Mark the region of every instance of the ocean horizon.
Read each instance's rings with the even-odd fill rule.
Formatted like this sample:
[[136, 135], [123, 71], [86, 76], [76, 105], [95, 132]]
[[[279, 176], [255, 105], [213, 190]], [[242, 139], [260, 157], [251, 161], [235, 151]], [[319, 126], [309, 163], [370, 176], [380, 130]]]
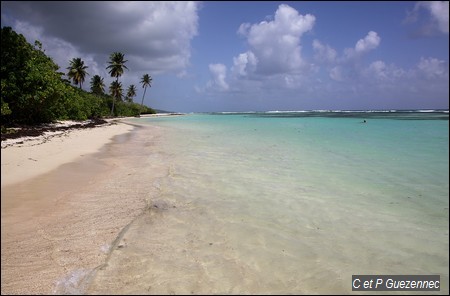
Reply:
[[229, 111], [215, 111], [193, 112], [185, 112], [187, 113], [179, 112], [174, 112], [166, 111], [166, 113], [192, 114], [235, 114], [258, 113], [448, 113], [450, 109], [431, 108], [433, 109], [422, 108], [424, 109], [315, 109], [293, 110], [259, 110]]

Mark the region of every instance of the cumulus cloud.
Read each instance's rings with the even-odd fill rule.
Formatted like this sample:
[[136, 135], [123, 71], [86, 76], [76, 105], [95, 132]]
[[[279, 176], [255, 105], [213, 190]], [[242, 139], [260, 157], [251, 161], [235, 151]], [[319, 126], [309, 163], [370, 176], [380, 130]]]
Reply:
[[[314, 60], [327, 69], [328, 75], [332, 80], [337, 82], [352, 81], [360, 74], [361, 70], [360, 68], [362, 63], [364, 62], [363, 57], [369, 52], [377, 48], [381, 42], [381, 38], [376, 31], [369, 31], [365, 37], [358, 40], [353, 48], [345, 48], [342, 55], [338, 55], [337, 51], [333, 48], [331, 46], [322, 44], [319, 40], [315, 39], [312, 44], [314, 52]], [[382, 67], [381, 60], [379, 63], [375, 63], [371, 66], [375, 69], [381, 69]]]
[[361, 77], [366, 81], [370, 83], [381, 83], [393, 85], [393, 86], [401, 80], [408, 80], [413, 78], [414, 70], [405, 71], [404, 69], [398, 67], [393, 64], [388, 65], [384, 61], [378, 60], [373, 62], [365, 69], [361, 69]]
[[425, 58], [421, 57], [421, 58], [417, 66], [417, 67], [420, 71], [425, 77], [433, 79], [438, 78], [443, 78], [447, 77], [448, 80], [448, 66], [445, 61], [436, 59], [437, 58]]
[[371, 31], [370, 31], [364, 38], [357, 41], [354, 47], [355, 48], [349, 48], [345, 49], [345, 55], [347, 59], [352, 59], [356, 57], [359, 57], [378, 47], [382, 39], [378, 36], [377, 32]]
[[336, 61], [337, 55], [337, 54], [336, 50], [332, 48], [328, 45], [324, 45], [319, 41], [316, 38], [313, 42], [313, 48], [315, 53], [314, 56], [315, 59], [320, 62], [332, 63]]
[[[312, 45], [314, 54], [313, 57], [315, 62], [326, 70], [330, 79], [336, 82], [349, 82], [354, 80], [361, 73], [361, 66], [364, 62], [365, 55], [371, 51], [376, 49], [381, 43], [381, 38], [376, 31], [369, 31], [365, 37], [356, 41], [354, 47], [344, 49], [341, 55], [336, 50], [328, 44], [324, 44], [317, 39], [313, 40]], [[315, 65], [311, 64], [309, 69], [314, 69], [319, 68]], [[381, 64], [376, 63], [371, 66], [374, 67], [381, 67]], [[320, 70], [315, 71], [320, 73]]]
[[381, 60], [377, 60], [364, 67], [353, 69], [354, 73], [351, 77], [348, 75], [348, 68], [345, 68], [341, 65], [332, 68], [329, 73], [332, 80], [339, 82], [349, 82], [368, 86], [373, 85], [383, 86], [386, 90], [387, 86], [399, 90], [403, 89], [404, 91], [412, 85], [416, 87], [420, 86], [424, 89], [432, 89], [431, 85], [435, 85], [440, 84], [439, 89], [446, 88], [448, 91], [448, 62], [430, 57], [427, 58], [421, 57], [419, 61], [412, 67], [408, 69], [404, 69], [399, 67], [394, 64], [387, 64]]
[[418, 100], [423, 100], [433, 97], [442, 97], [448, 94], [448, 61], [443, 60], [432, 57], [423, 57], [413, 66], [409, 68], [403, 68], [399, 67], [394, 64], [387, 64], [385, 61], [377, 60], [370, 62], [366, 65], [363, 60], [364, 54], [378, 47], [381, 39], [375, 32], [371, 33], [369, 32], [366, 37], [358, 40], [353, 48], [347, 48], [342, 57], [337, 57], [334, 59], [326, 59], [327, 47], [316, 40], [312, 43], [315, 51], [315, 59], [323, 61], [323, 65], [327, 68], [330, 81], [322, 83], [323, 87], [316, 91], [320, 92], [331, 90], [337, 94], [346, 94], [346, 96], [353, 96], [370, 97], [376, 94], [381, 98], [391, 98], [397, 100], [402, 100], [406, 97], [410, 98], [414, 96]]
[[367, 95], [371, 93], [384, 97], [388, 96], [400, 100], [406, 96], [420, 96], [421, 101], [438, 97], [448, 96], [448, 62], [434, 58], [422, 58], [416, 64], [409, 68], [405, 69], [399, 67], [394, 64], [387, 64], [383, 61], [379, 60], [373, 62], [369, 65], [359, 70], [358, 74], [352, 84], [356, 86], [360, 95]]
[[258, 62], [258, 60], [254, 54], [250, 51], [241, 54], [237, 57], [233, 57], [233, 65], [232, 70], [236, 75], [241, 76], [247, 76], [249, 73], [254, 72]]
[[431, 14], [432, 18], [437, 24], [438, 29], [443, 33], [449, 34], [449, 2], [447, 1], [434, 1], [432, 2], [420, 2], [427, 8], [428, 8]]
[[386, 69], [386, 65], [383, 61], [379, 61], [379, 60], [370, 64], [369, 69], [369, 71], [373, 73], [376, 78], [385, 80], [385, 79], [389, 78], [387, 76]]
[[[197, 33], [198, 24], [197, 3], [193, 2], [156, 2], [150, 1], [124, 2], [105, 2], [101, 1], [73, 2], [60, 1], [42, 2], [34, 1], [28, 2], [12, 1], [2, 3], [2, 18], [8, 19], [14, 15], [15, 23], [10, 24], [13, 28], [20, 27], [22, 33], [28, 38], [32, 35], [41, 39], [46, 39], [45, 46], [50, 54], [54, 49], [73, 48], [66, 53], [66, 60], [79, 56], [68, 56], [69, 53], [89, 54], [102, 66], [106, 63], [110, 53], [117, 51], [123, 52], [129, 61], [129, 67], [136, 71], [146, 71], [151, 73], [180, 72], [188, 66], [191, 52], [190, 42]], [[40, 29], [40, 34], [32, 34], [35, 29]]]
[[[412, 10], [408, 12], [408, 14], [403, 23], [415, 23], [420, 20], [424, 21], [418, 31], [419, 35], [427, 36], [435, 34], [437, 32], [447, 34], [449, 34], [449, 1], [418, 1]], [[427, 17], [422, 17], [420, 13], [424, 11], [427, 13]]]
[[336, 81], [344, 81], [344, 78], [342, 72], [342, 67], [338, 66], [334, 67], [329, 71], [329, 74], [330, 78]]
[[236, 33], [246, 38], [248, 50], [233, 57], [229, 75], [227, 78], [227, 67], [223, 64], [210, 64], [209, 68], [212, 78], [203, 89], [197, 87], [197, 91], [208, 90], [235, 92], [251, 92], [282, 88], [297, 89], [303, 85], [306, 78], [305, 72], [310, 73], [316, 70], [313, 65], [306, 63], [301, 56], [301, 37], [313, 28], [315, 21], [315, 17], [309, 14], [303, 15], [293, 8], [282, 3], [277, 9], [273, 17], [265, 17], [263, 21], [254, 24], [246, 23], [241, 24]]
[[355, 46], [355, 51], [358, 53], [363, 53], [371, 50], [377, 48], [380, 43], [381, 38], [380, 38], [376, 32], [372, 31], [370, 31], [364, 39], [359, 39]]
[[[263, 75], [270, 75], [296, 71], [302, 66], [301, 48], [300, 41], [301, 36], [313, 28], [315, 21], [315, 17], [309, 14], [303, 15], [299, 14], [297, 10], [285, 4], [281, 4], [278, 8], [272, 21], [265, 21], [255, 24], [243, 23], [238, 30], [238, 34], [246, 37], [250, 50], [246, 53], [248, 57], [253, 56], [258, 62], [255, 68], [256, 72]], [[239, 55], [238, 60], [243, 57]], [[239, 64], [243, 66], [243, 61]]]
[[212, 80], [208, 81], [207, 87], [210, 89], [216, 89], [221, 91], [225, 91], [229, 89], [229, 85], [226, 81], [226, 74], [227, 70], [225, 65], [221, 64], [210, 64], [209, 67], [210, 72], [212, 76]]

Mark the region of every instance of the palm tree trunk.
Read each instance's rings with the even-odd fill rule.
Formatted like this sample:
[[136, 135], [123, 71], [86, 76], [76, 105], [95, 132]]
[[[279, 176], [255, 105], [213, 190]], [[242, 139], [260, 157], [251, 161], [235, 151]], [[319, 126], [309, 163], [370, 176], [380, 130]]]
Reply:
[[113, 99], [111, 111], [111, 115], [109, 116], [113, 117], [115, 99], [115, 98], [113, 95]]
[[[113, 101], [111, 111], [111, 117], [113, 117], [114, 111], [115, 97], [116, 96], [112, 95], [113, 99]], [[116, 82], [118, 83], [118, 78], [117, 76]]]
[[145, 86], [144, 91], [144, 92], [141, 103], [141, 107], [139, 111], [139, 117], [140, 117], [143, 105], [143, 101], [145, 96], [147, 86]]

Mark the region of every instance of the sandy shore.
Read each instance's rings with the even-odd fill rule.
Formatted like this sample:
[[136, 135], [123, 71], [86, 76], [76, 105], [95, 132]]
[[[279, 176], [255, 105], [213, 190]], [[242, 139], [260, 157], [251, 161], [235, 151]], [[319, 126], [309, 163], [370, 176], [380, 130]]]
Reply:
[[[143, 148], [149, 149], [161, 135], [161, 130], [156, 127], [135, 127], [129, 124], [120, 123], [113, 125], [69, 132], [41, 143], [31, 142], [2, 149], [1, 204], [1, 294], [78, 294], [83, 289], [78, 285], [87, 280], [95, 269], [102, 266], [111, 250], [115, 248], [114, 244], [121, 231], [148, 206], [154, 189], [151, 182], [143, 182], [139, 173], [142, 169], [152, 165], [142, 160]], [[155, 172], [146, 178], [156, 177], [166, 172]]]
[[[94, 153], [111, 140], [114, 136], [126, 133], [133, 129], [132, 125], [122, 123], [87, 129], [72, 130], [67, 132], [51, 133], [39, 137], [2, 141], [1, 161], [1, 186], [9, 185], [24, 181], [50, 171], [65, 163], [73, 161], [80, 157], [90, 153]], [[12, 146], [4, 148], [7, 144]]]

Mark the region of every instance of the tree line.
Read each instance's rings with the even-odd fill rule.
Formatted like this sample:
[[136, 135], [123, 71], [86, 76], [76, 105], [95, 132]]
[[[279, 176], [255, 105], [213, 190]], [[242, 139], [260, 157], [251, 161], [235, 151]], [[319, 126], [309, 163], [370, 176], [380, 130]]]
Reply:
[[[111, 116], [113, 116], [114, 110], [115, 99], [122, 100], [123, 94], [122, 84], [118, 81], [119, 77], [123, 75], [124, 69], [128, 69], [125, 65], [124, 54], [120, 52], [114, 52], [110, 55], [109, 66], [105, 69], [109, 69], [109, 73], [111, 77], [115, 77], [117, 80], [112, 82], [109, 89], [110, 93], [113, 98], [113, 101], [111, 109]], [[67, 75], [72, 80], [75, 85], [79, 85], [81, 90], [82, 84], [85, 80], [86, 75], [89, 75], [86, 70], [88, 68], [80, 58], [73, 58], [70, 62], [70, 66], [66, 69], [70, 70]], [[90, 83], [91, 87], [91, 92], [98, 95], [105, 95], [104, 89], [105, 87], [103, 80], [103, 78], [98, 75], [94, 75], [92, 78]], [[144, 74], [140, 83], [141, 83], [144, 90], [141, 103], [141, 107], [143, 107], [143, 102], [147, 87], [151, 87], [152, 77], [148, 74]], [[135, 85], [131, 84], [128, 88], [125, 97], [125, 101], [132, 103], [137, 91]]]
[[[145, 74], [140, 82], [144, 90], [141, 104], [134, 103], [133, 99], [136, 95], [136, 86], [133, 84], [129, 86], [124, 97], [122, 85], [119, 79], [127, 68], [125, 64], [124, 54], [120, 52], [113, 52], [110, 56], [107, 68], [111, 77], [116, 78], [109, 86], [109, 93], [105, 93], [105, 86], [103, 78], [95, 74], [90, 81], [90, 92], [82, 90], [82, 86], [88, 73], [87, 68], [81, 58], [74, 58], [70, 60], [67, 74], [68, 80], [62, 77], [66, 74], [58, 71], [60, 67], [49, 57], [45, 54], [39, 41], [35, 41], [34, 46], [29, 43], [22, 34], [18, 34], [9, 27], [2, 27], [1, 32], [1, 122], [2, 128], [19, 124], [37, 124], [69, 119], [74, 120], [82, 120], [113, 116], [137, 116], [148, 113], [156, 113], [153, 109], [143, 105], [146, 89], [151, 86], [152, 79], [150, 75]], [[71, 85], [70, 80], [78, 87]]]

